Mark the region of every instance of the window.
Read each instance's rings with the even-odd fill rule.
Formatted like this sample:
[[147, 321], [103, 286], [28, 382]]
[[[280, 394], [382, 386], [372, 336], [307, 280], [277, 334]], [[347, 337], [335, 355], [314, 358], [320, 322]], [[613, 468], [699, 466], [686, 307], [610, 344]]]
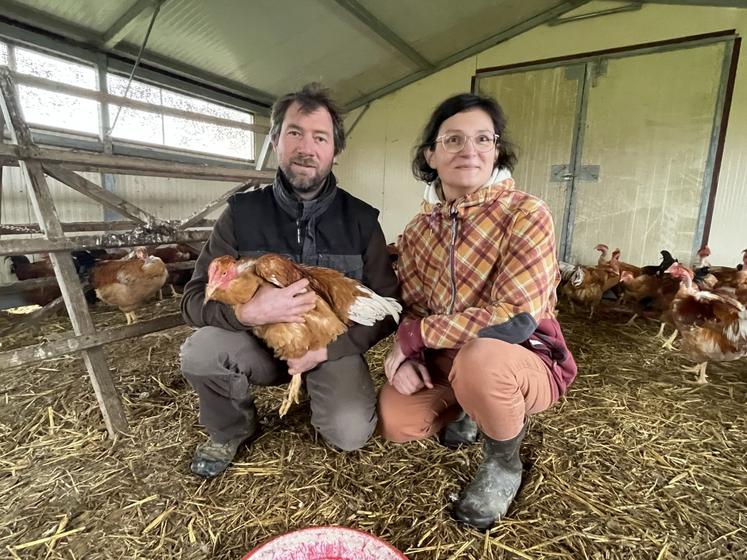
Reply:
[[[19, 100], [26, 120], [31, 124], [65, 129], [71, 131], [95, 134], [99, 133], [99, 103], [96, 101], [33, 86], [19, 85]], [[96, 90], [96, 73], [93, 67], [42, 54], [23, 48], [14, 48], [16, 70], [20, 73], [43, 78], [57, 82], [93, 90]]]
[[[45, 129], [53, 134], [46, 139], [53, 144], [59, 131], [89, 135], [101, 136], [101, 104], [105, 105], [110, 125], [115, 125], [111, 134], [114, 142], [141, 143], [179, 150], [246, 160], [252, 160], [254, 156], [254, 134], [241, 125], [252, 124], [254, 115], [140, 81], [133, 80], [127, 93], [127, 98], [149, 105], [147, 109], [128, 107], [119, 108], [119, 104], [88, 98], [80, 92], [65, 91], [65, 86], [69, 85], [94, 92], [98, 90], [97, 70], [93, 63], [79, 62], [25, 48], [0, 42], [0, 64], [9, 65], [17, 74], [19, 101], [26, 120], [36, 129]], [[128, 79], [119, 75], [107, 74], [107, 92], [120, 97], [124, 95]], [[32, 78], [41, 78], [56, 84], [33, 83]]]
[[[109, 122], [115, 125], [111, 137], [139, 142], [143, 142], [248, 160], [253, 158], [253, 133], [248, 130], [210, 122], [205, 122], [185, 117], [124, 107], [117, 118], [118, 105], [109, 104]], [[188, 96], [145, 83], [133, 80], [127, 97], [146, 102], [154, 106], [170, 108], [228, 120], [240, 123], [251, 124], [253, 120], [252, 115], [200, 99]], [[126, 89], [127, 79], [110, 73], [107, 78], [109, 92], [122, 97]]]
[[16, 68], [18, 72], [92, 90], [96, 90], [96, 73], [94, 67], [57, 58], [16, 46], [14, 50]]

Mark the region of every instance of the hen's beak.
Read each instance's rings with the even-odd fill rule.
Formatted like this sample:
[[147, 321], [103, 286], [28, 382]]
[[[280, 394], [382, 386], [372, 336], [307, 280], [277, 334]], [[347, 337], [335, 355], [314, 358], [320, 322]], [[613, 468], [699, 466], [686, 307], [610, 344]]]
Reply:
[[204, 301], [206, 302], [210, 300], [217, 289], [217, 285], [213, 285], [209, 284], [206, 286], [205, 293], [205, 297]]

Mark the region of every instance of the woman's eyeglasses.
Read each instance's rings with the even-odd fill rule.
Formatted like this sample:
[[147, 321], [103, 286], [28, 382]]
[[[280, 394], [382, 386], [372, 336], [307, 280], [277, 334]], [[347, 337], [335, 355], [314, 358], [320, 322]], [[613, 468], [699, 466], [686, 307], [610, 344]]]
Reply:
[[445, 150], [450, 153], [457, 153], [464, 149], [468, 140], [471, 141], [476, 151], [481, 152], [487, 152], [497, 145], [499, 134], [494, 134], [480, 133], [473, 136], [468, 136], [458, 133], [449, 133], [436, 138], [436, 142], [441, 142]]

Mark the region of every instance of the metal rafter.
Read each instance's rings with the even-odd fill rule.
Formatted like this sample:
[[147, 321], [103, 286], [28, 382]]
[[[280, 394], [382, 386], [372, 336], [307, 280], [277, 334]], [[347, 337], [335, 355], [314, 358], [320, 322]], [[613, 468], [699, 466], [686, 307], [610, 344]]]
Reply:
[[643, 4], [641, 0], [636, 0], [626, 4], [604, 9], [562, 17], [563, 16], [558, 16], [546, 23], [552, 26], [584, 20], [627, 12], [640, 10]]
[[644, 3], [649, 4], [662, 4], [671, 5], [694, 6], [728, 8], [747, 8], [747, 2], [744, 0], [643, 0]]
[[429, 70], [422, 70], [394, 82], [384, 87], [363, 96], [349, 103], [343, 107], [344, 112], [348, 112], [408, 85], [456, 63], [525, 32], [544, 24], [560, 15], [586, 4], [590, 0], [570, 0], [561, 3], [553, 8], [526, 20], [508, 29], [495, 34], [438, 62]]
[[360, 21], [380, 37], [386, 41], [403, 55], [414, 63], [418, 68], [425, 69], [433, 68], [433, 64], [426, 59], [418, 52], [380, 20], [377, 18], [356, 0], [333, 0], [339, 5]]
[[151, 15], [159, 3], [162, 5], [165, 0], [139, 0], [116, 20], [114, 24], [102, 35], [101, 40], [103, 46], [109, 49], [114, 47], [127, 36], [138, 23]]

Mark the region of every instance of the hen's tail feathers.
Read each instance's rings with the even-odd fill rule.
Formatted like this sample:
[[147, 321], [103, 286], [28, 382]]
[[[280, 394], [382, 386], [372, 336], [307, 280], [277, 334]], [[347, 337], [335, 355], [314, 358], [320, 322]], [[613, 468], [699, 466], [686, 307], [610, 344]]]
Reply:
[[349, 319], [356, 323], [368, 326], [372, 326], [376, 322], [384, 319], [388, 314], [394, 318], [395, 322], [399, 322], [400, 313], [402, 309], [401, 305], [393, 298], [381, 296], [373, 291], [363, 286], [359, 286], [358, 289], [363, 295], [358, 296], [348, 310], [348, 315]]

